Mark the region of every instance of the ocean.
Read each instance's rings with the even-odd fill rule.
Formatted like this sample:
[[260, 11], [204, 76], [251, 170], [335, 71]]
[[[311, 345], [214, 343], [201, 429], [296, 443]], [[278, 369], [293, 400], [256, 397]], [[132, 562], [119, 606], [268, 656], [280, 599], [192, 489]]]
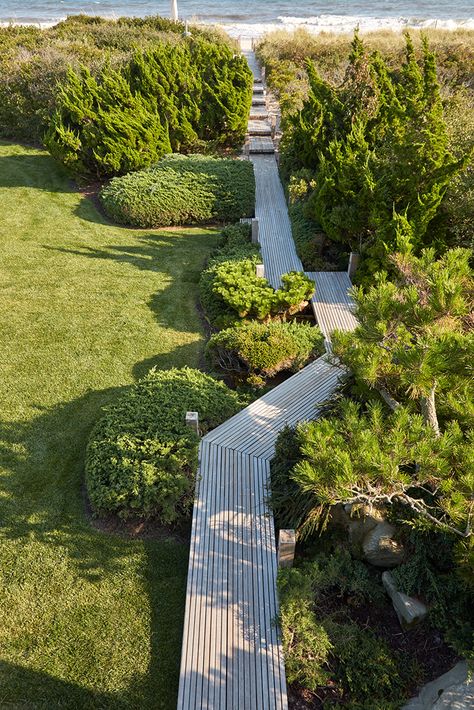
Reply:
[[[351, 32], [357, 24], [362, 31], [381, 29], [393, 29], [433, 27], [452, 29], [459, 27], [474, 29], [474, 0], [380, 0], [332, 0], [328, 2], [315, 2], [304, 0], [290, 2], [282, 0], [253, 2], [248, 0], [177, 0], [181, 18], [207, 23], [216, 23], [222, 25], [234, 36], [257, 36], [271, 29], [292, 29], [298, 26], [304, 26], [314, 32], [328, 31]], [[153, 14], [169, 16], [170, 0], [149, 1], [145, 0], [28, 0], [24, 1], [0, 0], [0, 23], [23, 23], [47, 26], [55, 23], [69, 15], [83, 13], [113, 18], [125, 15], [142, 17]]]

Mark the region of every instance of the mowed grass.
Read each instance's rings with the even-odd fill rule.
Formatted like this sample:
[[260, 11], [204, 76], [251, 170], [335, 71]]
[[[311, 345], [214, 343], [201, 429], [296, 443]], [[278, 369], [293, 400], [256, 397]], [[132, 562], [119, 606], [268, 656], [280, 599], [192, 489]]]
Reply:
[[86, 515], [83, 482], [84, 455], [88, 434], [102, 406], [115, 398], [153, 365], [161, 368], [198, 364], [203, 336], [195, 306], [199, 273], [218, 236], [207, 230], [168, 231], [132, 230], [111, 226], [99, 215], [92, 202], [75, 191], [64, 174], [45, 152], [0, 142], [0, 417], [1, 421], [0, 518], [0, 708], [175, 708], [176, 701], [188, 549], [177, 541], [128, 539], [100, 532], [91, 525]]

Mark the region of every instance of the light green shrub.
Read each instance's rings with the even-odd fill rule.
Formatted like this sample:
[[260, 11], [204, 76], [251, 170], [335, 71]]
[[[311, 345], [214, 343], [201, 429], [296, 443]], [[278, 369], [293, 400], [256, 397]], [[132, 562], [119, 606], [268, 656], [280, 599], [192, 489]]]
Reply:
[[309, 359], [324, 352], [323, 337], [319, 329], [308, 324], [302, 324], [295, 322], [275, 322], [263, 323], [256, 321], [250, 321], [222, 331], [212, 336], [208, 344], [206, 353], [211, 365], [225, 372], [237, 374], [242, 372], [251, 375], [259, 374], [265, 378], [271, 377], [282, 370], [297, 371], [307, 363]]
[[108, 215], [117, 222], [138, 227], [156, 227], [218, 221], [233, 222], [253, 214], [255, 203], [255, 182], [252, 164], [248, 161], [208, 157], [200, 155], [183, 156], [179, 155], [169, 155], [149, 169], [114, 178], [101, 192], [101, 200]]
[[303, 272], [290, 272], [282, 276], [282, 288], [275, 290], [266, 279], [256, 275], [255, 265], [250, 259], [229, 264], [225, 263], [218, 265], [215, 271], [215, 278], [212, 291], [221, 298], [240, 318], [254, 318], [260, 320], [265, 320], [275, 317], [284, 318], [288, 315], [292, 315], [304, 309], [314, 292], [314, 283]]
[[162, 371], [152, 371], [134, 386], [115, 404], [107, 407], [91, 434], [86, 457], [86, 478], [88, 495], [96, 513], [115, 513], [124, 518], [131, 516], [143, 517], [158, 516], [163, 523], [171, 524], [190, 511], [197, 464], [198, 437], [185, 424], [186, 411], [199, 411], [200, 426], [203, 433], [213, 428], [237, 412], [242, 407], [238, 395], [223, 384], [199, 371], [185, 368]]

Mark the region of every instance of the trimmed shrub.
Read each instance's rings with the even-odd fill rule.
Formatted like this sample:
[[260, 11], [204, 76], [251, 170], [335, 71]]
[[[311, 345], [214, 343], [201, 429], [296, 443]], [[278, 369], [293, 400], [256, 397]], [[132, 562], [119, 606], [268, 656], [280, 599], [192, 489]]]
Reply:
[[217, 221], [234, 222], [243, 217], [249, 217], [254, 213], [255, 199], [255, 182], [253, 166], [249, 161], [244, 161], [195, 155], [187, 156], [171, 155], [164, 158], [151, 168], [113, 179], [101, 192], [101, 200], [108, 215], [118, 223], [141, 227], [157, 227]]
[[273, 317], [280, 317], [284, 318], [288, 315], [293, 315], [305, 308], [314, 292], [314, 283], [303, 272], [290, 272], [282, 276], [282, 289], [275, 290], [266, 279], [257, 276], [254, 263], [249, 260], [221, 264], [216, 268], [213, 292], [221, 297], [231, 310], [235, 312], [241, 318], [254, 318], [260, 320], [266, 320]]
[[237, 224], [226, 227], [222, 231], [223, 242], [213, 254], [206, 269], [201, 274], [199, 287], [201, 304], [210, 324], [217, 328], [229, 327], [239, 321], [237, 316], [219, 295], [214, 293], [213, 288], [218, 266], [222, 264], [248, 260], [254, 265], [261, 260], [259, 246], [251, 242], [251, 230], [248, 224]]
[[268, 379], [284, 369], [295, 372], [303, 367], [310, 358], [324, 352], [323, 337], [319, 329], [308, 324], [302, 324], [295, 322], [276, 322], [264, 323], [252, 321], [222, 331], [212, 336], [208, 344], [206, 353], [211, 365], [227, 373], [258, 375]]
[[185, 424], [186, 411], [199, 411], [201, 430], [205, 433], [236, 413], [242, 405], [237, 394], [201, 371], [185, 368], [165, 371], [152, 371], [134, 386], [115, 404], [104, 409], [104, 414], [91, 433], [86, 455], [86, 480], [89, 497], [96, 513], [115, 513], [124, 518], [132, 516], [144, 517], [158, 516], [163, 523], [172, 524], [191, 509], [197, 464], [198, 438]]

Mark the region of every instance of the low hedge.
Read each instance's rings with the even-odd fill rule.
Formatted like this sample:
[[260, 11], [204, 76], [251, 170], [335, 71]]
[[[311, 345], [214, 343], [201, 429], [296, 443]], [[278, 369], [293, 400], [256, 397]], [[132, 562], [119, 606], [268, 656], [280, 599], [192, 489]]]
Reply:
[[324, 352], [324, 339], [319, 329], [310, 325], [293, 322], [275, 322], [263, 323], [256, 321], [250, 321], [222, 331], [212, 336], [207, 346], [206, 354], [212, 366], [224, 372], [235, 374], [248, 374], [253, 382], [259, 376], [262, 385], [269, 378], [283, 370], [297, 371], [305, 365], [309, 359]]
[[91, 433], [86, 456], [86, 479], [89, 498], [96, 513], [114, 513], [124, 518], [132, 516], [143, 517], [158, 516], [162, 523], [172, 524], [191, 509], [197, 464], [198, 438], [185, 424], [186, 411], [199, 411], [201, 432], [205, 433], [235, 414], [243, 406], [237, 394], [218, 381], [199, 371], [185, 368], [160, 371], [153, 370], [133, 387], [116, 403], [104, 409], [104, 414]]
[[150, 168], [115, 178], [101, 191], [100, 198], [106, 212], [115, 222], [138, 227], [157, 227], [214, 222], [237, 222], [240, 218], [253, 216], [255, 204], [255, 180], [252, 162], [223, 158], [216, 158], [199, 155], [184, 156], [175, 154], [167, 156]]

